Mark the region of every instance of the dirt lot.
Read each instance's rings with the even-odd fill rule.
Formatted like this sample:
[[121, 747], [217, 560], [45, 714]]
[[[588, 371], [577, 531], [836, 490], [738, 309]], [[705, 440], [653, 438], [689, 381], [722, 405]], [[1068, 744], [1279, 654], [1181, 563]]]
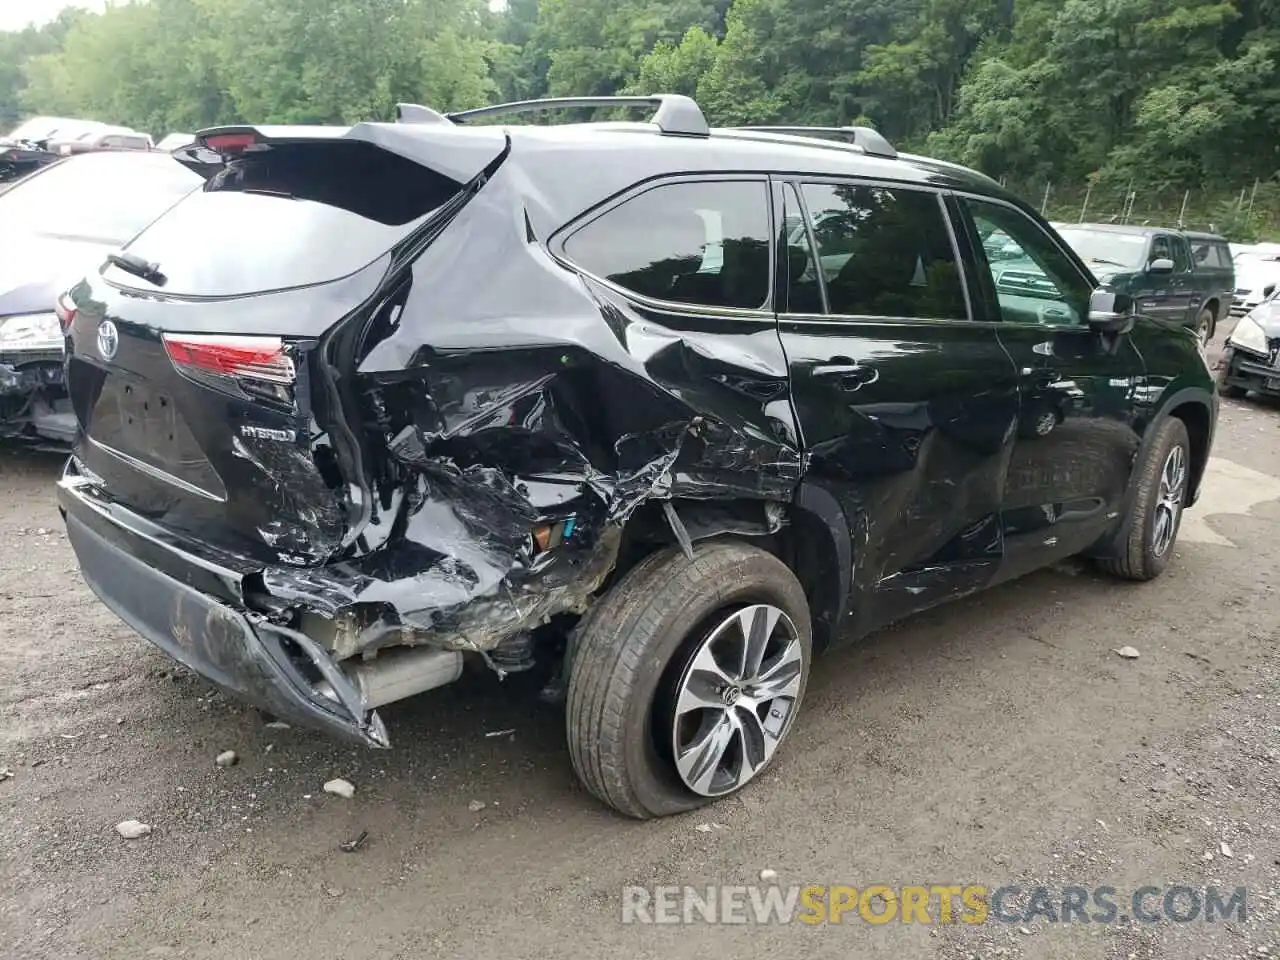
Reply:
[[[5, 452], [0, 460], [0, 764], [13, 774], [0, 784], [0, 955], [13, 958], [124, 957], [254, 958], [707, 956], [992, 958], [1226, 958], [1280, 954], [1280, 596], [1272, 582], [1280, 559], [1280, 408], [1226, 403], [1203, 506], [1188, 516], [1174, 565], [1153, 585], [1120, 586], [1068, 565], [918, 618], [819, 662], [798, 728], [770, 773], [744, 795], [702, 813], [645, 825], [613, 817], [576, 786], [562, 743], [562, 718], [518, 684], [483, 677], [384, 713], [397, 749], [381, 753], [339, 746], [300, 730], [277, 730], [171, 665], [98, 604], [79, 578], [49, 490], [60, 463], [54, 458]], [[1019, 884], [1247, 886], [1246, 923], [901, 925], [643, 927], [620, 923], [623, 884], [752, 883], [762, 867], [777, 870], [780, 884]], [[113, 828], [128, 817], [154, 825], [153, 835], [127, 842]], [[322, 793], [322, 783], [340, 775], [357, 785], [351, 800]], [[369, 839], [353, 854], [338, 846], [366, 829]], [[224, 770], [213, 759], [235, 749], [242, 762]], [[1126, 661], [1112, 651], [1129, 643], [1142, 655]]]

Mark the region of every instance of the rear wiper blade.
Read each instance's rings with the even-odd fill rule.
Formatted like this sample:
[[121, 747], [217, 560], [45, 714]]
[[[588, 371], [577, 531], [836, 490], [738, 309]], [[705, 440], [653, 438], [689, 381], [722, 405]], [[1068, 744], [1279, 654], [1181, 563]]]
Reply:
[[127, 252], [121, 253], [111, 253], [107, 255], [108, 262], [126, 272], [139, 277], [157, 286], [162, 286], [167, 282], [167, 278], [160, 270], [158, 264], [149, 262], [134, 254]]

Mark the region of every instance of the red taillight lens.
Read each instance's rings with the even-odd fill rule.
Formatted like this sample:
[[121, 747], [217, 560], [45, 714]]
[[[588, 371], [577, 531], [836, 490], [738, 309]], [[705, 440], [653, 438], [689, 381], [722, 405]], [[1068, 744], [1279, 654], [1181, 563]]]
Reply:
[[285, 348], [283, 341], [277, 337], [164, 334], [163, 339], [166, 351], [177, 367], [205, 373], [237, 378], [245, 378], [279, 384], [292, 384], [296, 377], [295, 367]]
[[55, 302], [54, 311], [58, 319], [62, 331], [64, 335], [68, 333], [76, 317], [77, 309], [67, 294], [61, 294]]

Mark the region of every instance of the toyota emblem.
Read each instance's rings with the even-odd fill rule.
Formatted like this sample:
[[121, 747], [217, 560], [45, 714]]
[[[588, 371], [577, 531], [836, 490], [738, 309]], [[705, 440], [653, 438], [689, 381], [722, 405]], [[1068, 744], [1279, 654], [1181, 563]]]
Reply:
[[103, 359], [108, 361], [112, 360], [118, 351], [119, 343], [119, 335], [115, 324], [110, 320], [103, 320], [100, 324], [97, 331], [97, 345], [98, 351]]

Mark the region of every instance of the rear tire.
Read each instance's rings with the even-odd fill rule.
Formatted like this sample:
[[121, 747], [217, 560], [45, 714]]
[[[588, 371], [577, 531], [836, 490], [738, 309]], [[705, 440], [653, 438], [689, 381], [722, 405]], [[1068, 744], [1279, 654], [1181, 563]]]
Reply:
[[[767, 552], [739, 541], [721, 540], [695, 544], [692, 562], [679, 550], [669, 549], [647, 557], [597, 602], [580, 626], [568, 684], [567, 739], [574, 770], [592, 795], [627, 816], [646, 819], [688, 811], [738, 791], [765, 769], [791, 728], [805, 691], [812, 654], [810, 614], [803, 589], [788, 566]], [[758, 651], [753, 684], [745, 669], [740, 683], [719, 669], [725, 651], [740, 649], [743, 665]], [[679, 750], [686, 733], [694, 746]]]
[[1101, 568], [1118, 578], [1136, 581], [1149, 581], [1160, 575], [1167, 565], [1174, 548], [1191, 476], [1190, 442], [1185, 424], [1177, 417], [1167, 417], [1157, 425], [1147, 454], [1132, 478], [1135, 490], [1126, 521], [1128, 535], [1116, 557], [1100, 561]]

